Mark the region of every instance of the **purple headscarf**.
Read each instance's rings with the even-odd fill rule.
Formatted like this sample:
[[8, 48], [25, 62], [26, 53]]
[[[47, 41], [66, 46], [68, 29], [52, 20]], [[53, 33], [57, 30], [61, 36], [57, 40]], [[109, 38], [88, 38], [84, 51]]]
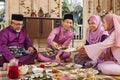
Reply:
[[89, 21], [91, 21], [95, 23], [97, 27], [97, 30], [95, 31], [89, 30], [87, 37], [87, 40], [89, 44], [94, 44], [101, 41], [101, 38], [103, 34], [106, 35], [108, 35], [107, 31], [104, 31], [104, 29], [102, 25], [102, 22], [100, 17], [96, 15], [92, 15], [94, 16], [90, 16], [88, 20]]

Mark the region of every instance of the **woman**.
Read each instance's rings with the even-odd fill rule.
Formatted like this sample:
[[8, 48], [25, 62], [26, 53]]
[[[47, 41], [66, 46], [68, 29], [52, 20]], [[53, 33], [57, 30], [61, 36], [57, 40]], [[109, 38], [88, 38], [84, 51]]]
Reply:
[[[80, 51], [84, 54], [87, 54], [89, 57], [90, 58], [95, 61], [96, 60], [98, 59], [104, 49], [108, 48], [112, 49], [111, 50], [112, 55], [110, 56], [114, 59], [110, 59], [102, 62], [97, 65], [99, 66], [97, 66], [100, 71], [105, 74], [112, 75], [120, 75], [120, 16], [118, 16], [114, 14], [108, 13], [110, 14], [108, 14], [105, 16], [103, 22], [104, 20], [104, 28], [108, 31], [109, 35], [109, 37], [102, 42], [97, 43], [95, 44], [89, 45], [82, 47], [81, 45], [78, 49], [77, 47], [77, 52], [78, 50]], [[110, 52], [106, 54], [106, 58], [107, 58], [107, 54], [111, 53]]]
[[47, 42], [48, 46], [52, 49], [51, 52], [46, 53], [42, 53], [38, 54], [38, 57], [39, 61], [50, 62], [63, 62], [67, 60], [70, 56], [70, 53], [66, 52], [63, 52], [62, 50], [63, 48], [67, 48], [69, 45], [74, 35], [73, 31], [71, 29], [73, 25], [73, 15], [71, 14], [66, 14], [64, 17], [63, 21], [62, 22], [62, 26], [56, 28], [52, 30], [47, 39]]
[[[84, 45], [89, 45], [104, 41], [108, 36], [108, 32], [106, 31], [104, 31], [102, 24], [101, 18], [99, 16], [95, 15], [91, 16], [90, 16], [88, 20], [89, 27], [89, 31], [87, 37], [86, 44]], [[92, 64], [92, 63], [91, 59], [85, 54], [86, 55], [82, 54], [76, 54], [74, 58], [75, 63], [80, 64], [86, 67], [94, 66]]]

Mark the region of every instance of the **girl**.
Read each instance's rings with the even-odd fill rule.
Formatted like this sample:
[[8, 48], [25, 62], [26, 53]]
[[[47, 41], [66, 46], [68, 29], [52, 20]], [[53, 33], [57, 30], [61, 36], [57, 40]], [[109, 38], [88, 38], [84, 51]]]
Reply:
[[[92, 15], [94, 16], [90, 16], [88, 20], [89, 27], [89, 31], [87, 37], [86, 44], [84, 45], [89, 45], [104, 41], [108, 36], [108, 32], [106, 31], [104, 31], [104, 29], [102, 25], [102, 22], [100, 17], [96, 15]], [[88, 67], [93, 66], [94, 63], [95, 66], [96, 62], [95, 65], [94, 62], [92, 62], [92, 60], [85, 54], [76, 54], [74, 58], [74, 61], [75, 63], [83, 65], [84, 67]]]

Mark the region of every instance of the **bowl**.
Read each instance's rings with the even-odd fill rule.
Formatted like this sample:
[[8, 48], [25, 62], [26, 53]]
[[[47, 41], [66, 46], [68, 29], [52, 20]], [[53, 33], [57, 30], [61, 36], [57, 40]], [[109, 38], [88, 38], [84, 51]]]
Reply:
[[42, 68], [32, 68], [33, 73], [35, 74], [39, 73], [43, 73], [44, 69]]

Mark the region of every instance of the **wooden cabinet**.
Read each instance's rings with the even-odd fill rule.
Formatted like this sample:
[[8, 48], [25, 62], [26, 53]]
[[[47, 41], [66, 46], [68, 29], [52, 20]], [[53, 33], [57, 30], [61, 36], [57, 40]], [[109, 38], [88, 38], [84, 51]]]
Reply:
[[24, 26], [26, 29], [30, 37], [30, 39], [46, 39], [53, 28], [61, 25], [61, 19], [59, 18], [44, 18], [30, 17], [26, 17], [25, 16], [24, 21], [25, 26]]
[[43, 38], [47, 38], [49, 34], [54, 27], [53, 25], [53, 21], [51, 20], [41, 20], [42, 25], [41, 23], [40, 28], [41, 28], [40, 31], [41, 29], [40, 33], [40, 37]]

